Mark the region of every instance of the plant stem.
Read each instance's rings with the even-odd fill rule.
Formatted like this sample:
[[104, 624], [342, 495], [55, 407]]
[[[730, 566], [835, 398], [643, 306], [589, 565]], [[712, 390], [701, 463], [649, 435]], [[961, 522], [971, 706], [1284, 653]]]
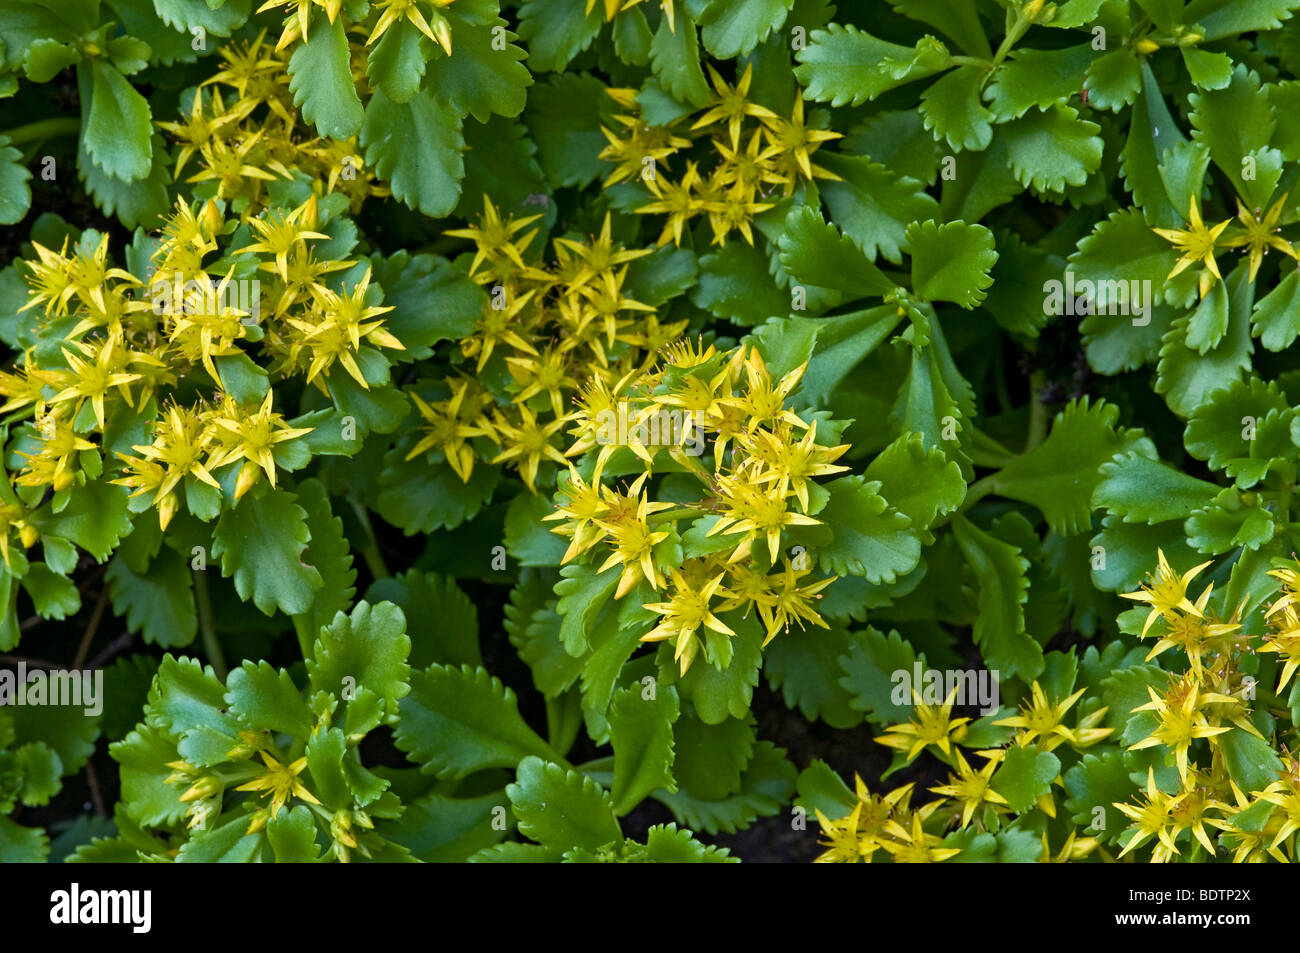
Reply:
[[16, 127], [0, 134], [7, 138], [12, 146], [63, 135], [78, 134], [82, 126], [79, 118], [54, 118], [42, 120]]
[[1031, 375], [1030, 384], [1030, 394], [1031, 400], [1030, 417], [1024, 452], [1028, 453], [1041, 444], [1047, 435], [1048, 410], [1039, 397], [1039, 393], [1046, 382], [1046, 377], [1043, 371], [1036, 371]]
[[81, 669], [102, 619], [108, 600], [108, 586], [103, 586], [84, 634], [73, 661], [71, 668], [75, 670]]
[[361, 549], [362, 555], [374, 579], [382, 579], [391, 578], [392, 574], [386, 565], [381, 552], [367, 511], [364, 505], [354, 500], [350, 502], [354, 512], [365, 534], [365, 540]]
[[205, 652], [219, 679], [224, 682], [228, 673], [221, 648], [216, 636], [211, 602], [204, 572], [199, 570], [191, 570], [192, 574], [199, 627]]

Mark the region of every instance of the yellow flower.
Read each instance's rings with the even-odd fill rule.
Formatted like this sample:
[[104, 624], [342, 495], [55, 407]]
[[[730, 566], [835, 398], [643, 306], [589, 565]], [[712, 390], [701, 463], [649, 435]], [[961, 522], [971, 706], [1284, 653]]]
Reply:
[[836, 821], [829, 820], [820, 810], [815, 809], [815, 814], [822, 832], [827, 838], [818, 842], [827, 849], [815, 859], [814, 863], [855, 863], [863, 861], [863, 857], [859, 834], [860, 817], [863, 805], [860, 801], [849, 814]]
[[[1043, 689], [1035, 679], [1031, 687], [1032, 700], [1028, 706], [1022, 706], [1020, 713], [1014, 716], [998, 720], [993, 724], [1021, 729], [1023, 733], [1019, 739], [1020, 744], [1027, 745], [1037, 740], [1039, 747], [1051, 751], [1066, 741], [1077, 747], [1092, 743], [1109, 734], [1111, 729], [1100, 729], [1084, 734], [1061, 724], [1065, 714], [1085, 693], [1086, 689], [1080, 689], [1059, 703], [1053, 704], [1049, 702]], [[1095, 712], [1092, 719], [1098, 720]]]
[[[52, 404], [75, 399], [76, 407], [72, 416], [75, 418], [84, 400], [90, 400], [98, 426], [102, 432], [105, 425], [104, 399], [109, 390], [116, 387], [128, 406], [132, 406], [130, 392], [127, 385], [142, 378], [140, 374], [126, 371], [124, 356], [116, 350], [114, 341], [110, 340], [103, 343], [92, 362], [82, 359], [65, 347], [63, 353], [74, 375], [75, 380], [49, 400]], [[74, 342], [74, 346], [84, 354], [93, 355], [93, 347], [82, 342]]]
[[1130, 593], [1121, 593], [1121, 597], [1144, 603], [1152, 607], [1140, 634], [1144, 637], [1155, 619], [1160, 617], [1171, 618], [1176, 609], [1198, 618], [1203, 618], [1202, 610], [1187, 597], [1187, 589], [1192, 580], [1212, 562], [1208, 560], [1180, 576], [1169, 566], [1162, 549], [1158, 549], [1158, 565], [1152, 584], [1143, 584], [1141, 590]]
[[963, 828], [969, 824], [974, 813], [982, 804], [1007, 805], [1005, 798], [990, 787], [991, 777], [1001, 761], [991, 759], [977, 772], [968, 764], [959, 749], [953, 749], [957, 764], [957, 775], [949, 775], [949, 784], [929, 788], [932, 792], [950, 797], [960, 802], [963, 807], [961, 822]]
[[[261, 791], [263, 797], [270, 793], [269, 818], [274, 818], [293, 796], [317, 806], [321, 803], [298, 778], [307, 766], [307, 758], [303, 756], [287, 765], [264, 749], [260, 754], [265, 764], [265, 769], [260, 776], [235, 788], [236, 791]], [[266, 819], [258, 818], [263, 825]], [[253, 832], [251, 824], [249, 833]]]
[[338, 362], [363, 389], [369, 389], [369, 385], [357, 361], [362, 341], [376, 348], [404, 350], [404, 345], [385, 328], [379, 316], [394, 310], [393, 306], [367, 305], [366, 300], [372, 271], [368, 268], [350, 292], [339, 293], [327, 288], [313, 286], [315, 301], [304, 318], [288, 318], [286, 323], [300, 333], [290, 348], [290, 359], [295, 362], [303, 350], [310, 351], [311, 358], [307, 371], [307, 382], [311, 383], [323, 372], [327, 372]]
[[1193, 196], [1190, 201], [1186, 228], [1180, 229], [1152, 228], [1155, 233], [1173, 244], [1180, 253], [1180, 258], [1165, 280], [1171, 279], [1198, 261], [1203, 262], [1205, 267], [1200, 276], [1199, 283], [1200, 294], [1203, 298], [1215, 280], [1222, 279], [1214, 254], [1219, 237], [1232, 221], [1228, 219], [1212, 227], [1207, 227], [1203, 222], [1197, 198]]
[[1289, 194], [1285, 192], [1268, 210], [1260, 220], [1237, 199], [1238, 217], [1245, 230], [1240, 234], [1231, 236], [1223, 243], [1228, 247], [1242, 247], [1249, 252], [1249, 281], [1254, 281], [1264, 256], [1270, 247], [1294, 259], [1300, 259], [1292, 244], [1280, 236], [1278, 224]]
[[404, 459], [410, 460], [435, 448], [443, 452], [449, 465], [464, 482], [468, 482], [472, 473], [475, 456], [474, 450], [465, 442], [469, 438], [488, 435], [481, 422], [483, 409], [491, 402], [491, 396], [467, 378], [451, 382], [452, 397], [447, 400], [430, 405], [416, 394], [411, 395], [425, 421], [424, 434]]
[[590, 483], [586, 482], [571, 464], [567, 476], [561, 475], [558, 495], [565, 502], [556, 504], [556, 511], [541, 518], [545, 521], [566, 520], [562, 526], [552, 528], [551, 532], [572, 537], [561, 563], [567, 563], [599, 542], [605, 536], [605, 530], [597, 525], [598, 521], [610, 514], [611, 508], [606, 497], [613, 494], [599, 484], [599, 470]]
[[1283, 662], [1283, 667], [1275, 693], [1280, 695], [1300, 667], [1300, 615], [1293, 604], [1282, 607], [1281, 617], [1273, 622], [1274, 631], [1266, 637], [1266, 644], [1257, 651], [1264, 652], [1277, 653]]
[[[452, 39], [450, 25], [444, 16], [435, 9], [431, 11], [430, 19], [426, 19], [419, 9], [416, 0], [378, 0], [374, 7], [383, 11], [374, 29], [366, 42], [367, 47], [371, 45], [396, 21], [406, 19], [443, 50], [447, 56], [452, 56]], [[437, 8], [450, 6], [455, 0], [427, 0], [431, 7]]]
[[[523, 254], [537, 233], [537, 229], [532, 229], [517, 239], [515, 235], [542, 216], [538, 215], [527, 216], [518, 220], [510, 219], [503, 221], [499, 212], [485, 192], [484, 197], [484, 210], [478, 226], [447, 230], [444, 235], [467, 238], [475, 242], [477, 249], [469, 270], [469, 275], [484, 283], [499, 277], [505, 278], [530, 271], [524, 260]], [[493, 267], [486, 275], [479, 275], [479, 269], [486, 260]], [[500, 267], [506, 263], [513, 267], [513, 271]]]
[[1114, 806], [1133, 821], [1135, 829], [1125, 845], [1119, 856], [1123, 857], [1152, 837], [1156, 837], [1158, 841], [1152, 856], [1152, 862], [1160, 864], [1179, 852], [1174, 840], [1177, 824], [1173, 816], [1174, 809], [1188, 796], [1188, 791], [1172, 796], [1160, 791], [1155, 782], [1154, 769], [1149, 767], [1145, 801], [1139, 800], [1136, 805], [1115, 802]]
[[922, 702], [920, 694], [913, 690], [915, 717], [907, 722], [891, 726], [883, 736], [876, 738], [876, 742], [901, 752], [906, 752], [905, 759], [909, 763], [928, 746], [934, 744], [945, 756], [951, 752], [953, 740], [959, 742], [965, 737], [970, 719], [966, 717], [952, 719], [951, 714], [957, 690], [955, 685], [943, 704], [938, 706], [932, 706]]
[[237, 478], [235, 498], [239, 499], [257, 482], [260, 469], [274, 489], [276, 485], [274, 448], [279, 444], [302, 436], [311, 432], [311, 428], [292, 428], [287, 426], [282, 416], [272, 411], [273, 392], [269, 389], [257, 413], [249, 414], [227, 395], [210, 419], [216, 428], [214, 435], [220, 447], [207, 466], [214, 469], [242, 460], [246, 462]]
[[898, 841], [887, 841], [882, 844], [885, 850], [891, 854], [895, 863], [938, 863], [949, 859], [959, 854], [961, 849], [939, 847], [943, 840], [936, 835], [926, 833], [922, 826], [924, 820], [937, 807], [938, 801], [912, 812], [910, 829], [895, 821], [890, 821], [889, 830]]
[[646, 185], [655, 196], [655, 200], [636, 209], [637, 214], [667, 214], [668, 218], [657, 242], [661, 247], [671, 240], [676, 246], [680, 246], [684, 227], [696, 216], [706, 211], [706, 203], [693, 192], [699, 181], [698, 164], [689, 161], [685, 175], [676, 184], [659, 175], [647, 180]]
[[535, 481], [542, 460], [548, 460], [562, 465], [566, 463], [564, 455], [551, 441], [571, 418], [563, 417], [546, 424], [539, 422], [535, 413], [525, 405], [516, 405], [520, 419], [517, 425], [496, 411], [493, 439], [504, 446], [503, 450], [493, 458], [492, 463], [514, 462], [530, 491], [536, 493]]
[[812, 570], [808, 568], [797, 570], [789, 559], [785, 559], [783, 572], [768, 577], [770, 599], [756, 602], [758, 611], [766, 626], [765, 646], [781, 631], [789, 631], [790, 622], [794, 621], [803, 629], [805, 621], [829, 630], [829, 624], [825, 622], [813, 606], [813, 601], [821, 598], [820, 593], [839, 577], [832, 576], [817, 580], [804, 586], [798, 585], [798, 579]]
[[701, 129], [720, 121], [726, 120], [731, 141], [738, 141], [742, 122], [745, 116], [755, 117], [764, 120], [777, 120], [776, 114], [761, 105], [748, 101], [749, 91], [753, 76], [753, 64], [749, 63], [734, 87], [730, 87], [711, 64], [707, 66], [713, 86], [716, 92], [714, 103], [692, 126], [693, 130]]
[[286, 214], [275, 211], [266, 213], [267, 217], [250, 219], [248, 223], [259, 236], [260, 241], [239, 248], [238, 253], [249, 253], [258, 252], [275, 256], [274, 270], [283, 281], [288, 281], [287, 260], [290, 250], [309, 239], [329, 239], [328, 235], [315, 230], [317, 226], [318, 211], [316, 198], [314, 194], [302, 205]]
[[1172, 684], [1162, 698], [1153, 687], [1147, 686], [1151, 701], [1132, 710], [1135, 711], [1153, 711], [1159, 723], [1149, 736], [1130, 746], [1128, 750], [1137, 750], [1162, 745], [1173, 750], [1180, 777], [1186, 784], [1188, 771], [1188, 752], [1192, 741], [1198, 738], [1213, 738], [1232, 729], [1211, 726], [1201, 708], [1208, 704], [1233, 703], [1235, 699], [1213, 692], [1201, 693], [1199, 687], [1191, 678], [1185, 676]]
[[148, 445], [137, 445], [132, 448], [141, 457], [135, 458], [123, 453], [118, 454], [132, 472], [112, 482], [135, 488], [134, 496], [149, 492], [154, 492], [153, 505], [158, 509], [161, 528], [166, 529], [178, 505], [173, 491], [184, 477], [192, 475], [215, 489], [221, 488], [202, 461], [213, 443], [212, 429], [200, 413], [172, 404], [162, 418], [154, 423], [154, 442]]
[[785, 195], [792, 194], [796, 181], [800, 176], [810, 181], [814, 178], [838, 180], [838, 176], [812, 163], [811, 156], [824, 142], [843, 137], [840, 133], [807, 127], [805, 123], [803, 98], [801, 89], [797, 94], [790, 119], [777, 118], [765, 120], [766, 132], [770, 142], [779, 155], [776, 168], [785, 183]]
[[[645, 604], [645, 608], [665, 617], [656, 627], [641, 637], [641, 641], [649, 642], [671, 640], [675, 643], [674, 659], [679, 662], [680, 674], [684, 676], [690, 667], [699, 649], [700, 641], [695, 633], [702, 628], [729, 638], [736, 633], [710, 610], [710, 601], [715, 598], [724, 598], [729, 594], [722, 587], [725, 574], [720, 572], [698, 586], [694, 586], [676, 569], [671, 569], [672, 590], [669, 601]], [[717, 665], [717, 659], [711, 657], [710, 661]]]
[[597, 571], [601, 573], [614, 566], [622, 565], [623, 569], [614, 597], [621, 598], [643, 578], [655, 589], [663, 588], [664, 580], [654, 561], [654, 547], [672, 534], [666, 530], [652, 530], [648, 521], [653, 513], [671, 508], [671, 503], [651, 502], [642, 494], [635, 498], [615, 497], [609, 515], [595, 522], [609, 535], [614, 550]]
[[333, 24], [342, 5], [342, 0], [267, 0], [256, 12], [260, 13], [279, 7], [296, 7], [296, 11], [286, 18], [284, 29], [276, 46], [277, 50], [285, 48], [299, 38], [305, 41], [309, 35], [310, 10], [313, 5], [326, 12], [329, 23]]

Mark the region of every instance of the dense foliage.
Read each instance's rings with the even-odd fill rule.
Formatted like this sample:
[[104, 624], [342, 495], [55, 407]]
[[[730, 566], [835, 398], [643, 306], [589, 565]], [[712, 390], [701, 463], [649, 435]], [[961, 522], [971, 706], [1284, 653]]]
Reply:
[[1294, 860], [1300, 825], [1300, 524], [1290, 518], [1300, 456], [1299, 373], [1288, 358], [1300, 326], [1300, 37], [1299, 0], [866, 0], [268, 0], [0, 0], [0, 337], [9, 349], [0, 378], [0, 860], [722, 861], [769, 854], [745, 829], [803, 839], [792, 855], [830, 861]]

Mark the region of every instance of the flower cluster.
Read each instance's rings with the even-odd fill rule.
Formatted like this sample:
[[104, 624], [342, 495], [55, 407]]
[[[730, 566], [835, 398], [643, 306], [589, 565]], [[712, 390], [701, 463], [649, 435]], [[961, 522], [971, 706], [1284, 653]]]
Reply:
[[548, 267], [529, 251], [537, 230], [527, 228], [537, 217], [504, 220], [488, 196], [478, 225], [446, 233], [474, 241], [475, 253], [469, 267], [472, 278], [490, 292], [474, 331], [460, 342], [461, 356], [472, 365], [472, 372], [449, 380], [451, 395], [443, 401], [416, 401], [421, 417], [420, 438], [406, 459], [433, 451], [442, 454], [461, 479], [468, 482], [476, 458], [512, 465], [535, 493], [542, 465], [547, 465], [546, 485], [555, 466], [564, 466], [563, 430], [572, 418], [568, 408], [588, 378], [590, 391], [602, 394], [621, 379], [644, 368], [648, 356], [681, 334], [687, 323], [660, 324], [654, 308], [632, 298], [626, 289], [629, 263], [652, 252], [624, 248], [612, 238], [608, 214], [599, 234], [586, 240], [568, 237], [554, 240], [555, 262]]
[[[722, 244], [736, 231], [752, 246], [754, 217], [775, 207], [775, 195], [790, 196], [801, 182], [839, 177], [813, 163], [811, 157], [824, 142], [839, 138], [840, 134], [807, 123], [802, 93], [796, 94], [788, 119], [751, 100], [752, 63], [732, 86], [710, 65], [714, 97], [704, 109], [664, 125], [651, 125], [641, 117], [635, 89], [610, 89], [606, 91], [625, 112], [616, 118], [622, 129], [602, 128], [609, 143], [599, 156], [617, 167], [605, 178], [606, 187], [623, 182], [640, 182], [653, 196], [653, 200], [636, 208], [637, 213], [667, 215], [658, 244], [681, 244], [683, 232], [696, 217], [707, 216], [714, 244]], [[685, 163], [674, 179], [668, 176], [670, 158]]]
[[[341, 193], [354, 213], [367, 197], [391, 194], [364, 165], [355, 137], [344, 140], [321, 137], [299, 117], [290, 88], [289, 54], [280, 47], [272, 49], [261, 34], [252, 42], [226, 45], [219, 50], [223, 68], [208, 79], [197, 90], [180, 120], [157, 123], [179, 143], [174, 178], [192, 183], [194, 197], [223, 199], [244, 219], [268, 206], [267, 191], [275, 182], [300, 180], [323, 194]], [[355, 81], [364, 83], [365, 61], [353, 43], [352, 71]]]
[[[1119, 834], [1114, 855], [1103, 845], [1097, 815], [1073, 815], [1088, 830], [1068, 829], [1062, 859], [1082, 859], [1094, 853], [1109, 861], [1143, 850], [1150, 862], [1195, 861], [1230, 855], [1234, 862], [1295, 860], [1294, 836], [1300, 829], [1300, 760], [1280, 745], [1287, 728], [1281, 713], [1295, 704], [1296, 693], [1281, 701], [1300, 664], [1300, 568], [1277, 568], [1268, 573], [1281, 584], [1281, 594], [1266, 611], [1269, 631], [1262, 639], [1245, 634], [1239, 616], [1223, 621], [1210, 608], [1212, 583], [1192, 599], [1187, 590], [1209, 562], [1178, 574], [1159, 550], [1156, 570], [1140, 590], [1123, 595], [1148, 607], [1138, 636], [1156, 641], [1123, 675], [1128, 684], [1135, 678], [1148, 700], [1117, 713], [1122, 730], [1100, 726], [1108, 711], [1091, 698], [1071, 726], [1065, 716], [1088, 693], [1085, 687], [1056, 702], [1034, 681], [1030, 699], [1014, 717], [991, 716], [978, 724], [952, 716], [952, 695], [941, 706], [917, 702], [915, 718], [890, 727], [877, 741], [900, 752], [895, 769], [927, 750], [954, 769], [947, 784], [929, 788], [942, 797], [926, 806], [919, 822], [934, 840], [928, 860], [941, 860], [971, 846], [970, 836], [1003, 830], [1008, 823], [1042, 831], [1042, 860], [1052, 860], [1046, 820], [1059, 818], [1056, 800], [1049, 789], [1013, 810], [1008, 797], [1024, 793], [1019, 766], [1001, 771], [1017, 747], [1050, 753], [1067, 744], [1077, 754], [1105, 742], [1118, 743], [1111, 762], [1126, 764], [1125, 777], [1142, 780], [1131, 800], [1093, 804], [1098, 812], [1112, 807], [1128, 824]], [[900, 801], [910, 784], [877, 801], [858, 781], [859, 804], [834, 819], [819, 813], [826, 849], [821, 861], [868, 861], [880, 847], [893, 854], [902, 842], [894, 839], [907, 825], [884, 807]], [[1280, 665], [1276, 690], [1256, 683], [1267, 653], [1275, 654]], [[1087, 767], [1076, 760], [1074, 794], [1084, 790]], [[990, 746], [995, 727], [1016, 729], [999, 747]], [[1150, 663], [1176, 656], [1185, 662], [1175, 670], [1163, 670]], [[984, 763], [976, 770], [960, 748], [974, 748]], [[1045, 763], [1060, 768], [1062, 760], [1055, 754]], [[1060, 772], [1051, 785], [1063, 785]]]
[[[807, 421], [787, 407], [807, 365], [774, 379], [757, 348], [743, 346], [722, 354], [711, 345], [674, 342], [652, 369], [626, 377], [610, 388], [597, 379], [584, 392], [574, 416], [572, 456], [582, 456], [584, 467], [572, 467], [559, 489], [554, 532], [571, 539], [564, 562], [604, 557], [595, 572], [620, 569], [615, 598], [621, 598], [639, 585], [645, 607], [662, 618], [641, 640], [670, 642], [683, 675], [703, 647], [708, 661], [721, 670], [730, 665], [734, 630], [727, 620], [728, 612], [745, 619], [754, 610], [765, 628], [765, 644], [792, 624], [826, 626], [814, 604], [834, 576], [814, 576], [805, 550], [791, 555], [791, 531], [820, 523], [814, 516], [826, 502], [826, 492], [815, 480], [847, 469], [834, 462], [850, 448], [818, 439], [838, 433], [834, 425], [817, 417]], [[689, 482], [675, 484], [672, 499], [652, 498], [649, 481], [658, 466]], [[611, 486], [613, 476], [637, 474], [619, 490]]]
[[[127, 469], [116, 481], [150, 497], [164, 529], [178, 508], [177, 490], [184, 485], [191, 509], [211, 510], [196, 500], [213, 492], [239, 498], [263, 477], [274, 487], [277, 467], [292, 469], [305, 463], [305, 452], [292, 443], [310, 430], [292, 426], [277, 412], [267, 370], [278, 379], [299, 376], [325, 393], [331, 373], [347, 373], [362, 389], [370, 386], [359, 365], [371, 365], [379, 349], [402, 350], [402, 344], [384, 329], [378, 289], [370, 284], [369, 267], [316, 255], [315, 242], [329, 242], [314, 194], [293, 210], [270, 209], [241, 226], [226, 219], [217, 200], [176, 207], [154, 245], [147, 281], [108, 262], [108, 238], [88, 232], [79, 246], [56, 251], [36, 243], [37, 260], [29, 263], [29, 309], [39, 308], [44, 321], [67, 325], [59, 353], [28, 351], [16, 372], [0, 375], [3, 412], [26, 410], [34, 417], [16, 484], [21, 487], [58, 492], [99, 476], [106, 464], [99, 454], [107, 446]], [[135, 417], [144, 420], [152, 441], [131, 440]], [[21, 533], [20, 512], [6, 512]], [[250, 350], [270, 364], [268, 369], [250, 359]]]
[[1198, 199], [1194, 196], [1190, 201], [1185, 227], [1177, 229], [1152, 228], [1153, 232], [1171, 243], [1180, 255], [1167, 280], [1173, 278], [1199, 262], [1203, 267], [1197, 274], [1199, 295], [1203, 298], [1222, 277], [1215, 255], [1217, 247], [1236, 248], [1248, 256], [1248, 280], [1253, 282], [1269, 249], [1275, 250], [1295, 260], [1300, 260], [1300, 256], [1291, 243], [1281, 236], [1279, 223], [1284, 213], [1289, 194], [1284, 192], [1265, 213], [1258, 209], [1251, 211], [1239, 197], [1237, 202], [1239, 226], [1232, 227], [1231, 218], [1210, 226], [1204, 222]]

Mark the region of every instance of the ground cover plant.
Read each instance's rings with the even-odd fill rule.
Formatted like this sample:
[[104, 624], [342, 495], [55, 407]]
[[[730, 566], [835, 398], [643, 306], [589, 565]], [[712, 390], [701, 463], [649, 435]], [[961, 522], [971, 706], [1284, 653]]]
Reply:
[[0, 606], [0, 861], [947, 862], [1290, 862], [1300, 827], [1300, 523], [1292, 519], [1300, 446], [1294, 343], [1300, 332], [1300, 0], [743, 0], [0, 0]]

